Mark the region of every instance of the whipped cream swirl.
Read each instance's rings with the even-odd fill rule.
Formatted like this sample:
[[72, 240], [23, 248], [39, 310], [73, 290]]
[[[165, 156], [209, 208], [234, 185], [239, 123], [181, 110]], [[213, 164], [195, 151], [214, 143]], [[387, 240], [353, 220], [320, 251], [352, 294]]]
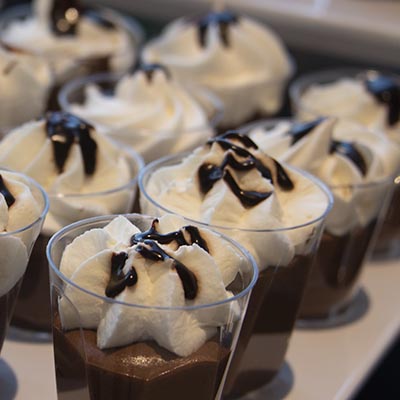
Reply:
[[[4, 134], [10, 129], [32, 119], [39, 117], [45, 110], [50, 87], [51, 87], [53, 78], [50, 70], [47, 64], [38, 57], [27, 54], [9, 51], [0, 45], [0, 101], [1, 105], [0, 110], [0, 133]], [[27, 101], [27, 99], [34, 99], [34, 101]]]
[[277, 112], [281, 105], [283, 88], [293, 71], [289, 57], [280, 39], [267, 27], [247, 17], [237, 15], [228, 11], [222, 11], [191, 19], [179, 19], [168, 25], [160, 36], [152, 41], [144, 48], [143, 57], [145, 61], [165, 64], [171, 71], [172, 75], [184, 82], [195, 82], [206, 87], [215, 92], [224, 104], [223, 125], [234, 125], [245, 121], [257, 113], [270, 114]]
[[361, 73], [354, 77], [344, 77], [331, 83], [316, 84], [311, 85], [302, 95], [300, 101], [301, 103], [300, 116], [309, 118], [309, 111], [314, 115], [330, 115], [338, 117], [350, 118], [374, 130], [385, 133], [393, 140], [400, 143], [400, 77], [390, 76], [375, 72], [371, 71], [365, 73]]
[[175, 81], [166, 69], [160, 65], [147, 65], [143, 64], [131, 75], [125, 76], [117, 81], [115, 89], [112, 95], [105, 93], [94, 83], [85, 87], [85, 100], [83, 104], [73, 104], [69, 107], [73, 113], [80, 116], [96, 126], [100, 130], [111, 137], [134, 148], [148, 162], [168, 154], [173, 154], [192, 149], [199, 145], [212, 136], [213, 132], [208, 120], [208, 116], [197, 97]]
[[281, 161], [306, 170], [320, 178], [333, 189], [334, 201], [333, 209], [326, 219], [327, 230], [334, 235], [343, 235], [358, 226], [365, 226], [377, 216], [382, 204], [376, 200], [382, 196], [382, 190], [388, 190], [387, 186], [375, 183], [384, 181], [395, 174], [400, 166], [400, 148], [390, 140], [376, 133], [369, 131], [363, 126], [347, 121], [330, 117], [317, 119], [306, 123], [289, 121], [267, 122], [263, 124], [255, 124], [248, 134], [261, 148]]
[[147, 213], [159, 213], [167, 210], [203, 223], [209, 224], [227, 234], [247, 248], [256, 260], [261, 271], [269, 266], [286, 265], [291, 261], [295, 254], [306, 254], [308, 250], [306, 244], [315, 225], [310, 224], [309, 228], [295, 229], [290, 228], [309, 223], [321, 217], [328, 207], [328, 196], [315, 182], [296, 171], [285, 167], [259, 150], [255, 143], [245, 136], [233, 131], [211, 140], [175, 165], [156, 168], [145, 182], [140, 182], [144, 186], [141, 198], [142, 210]]
[[85, 69], [95, 67], [89, 62], [102, 64], [102, 70], [125, 71], [133, 64], [135, 55], [129, 35], [125, 29], [113, 23], [103, 14], [108, 16], [110, 12], [93, 11], [83, 8], [79, 1], [71, 0], [66, 1], [36, 0], [33, 5], [33, 15], [24, 19], [17, 19], [7, 24], [1, 33], [1, 40], [10, 47], [29, 53], [39, 55], [45, 59], [54, 70], [57, 82], [63, 82], [72, 77], [83, 73]]
[[[91, 229], [75, 239], [64, 251], [59, 270], [77, 285], [98, 295], [109, 297], [124, 303], [143, 306], [148, 308], [131, 307], [115, 303], [108, 303], [68, 286], [59, 303], [61, 321], [64, 329], [78, 328], [75, 309], [78, 310], [82, 327], [86, 329], [97, 329], [97, 345], [102, 349], [128, 345], [138, 341], [155, 340], [159, 345], [180, 356], [187, 356], [195, 351], [217, 332], [217, 328], [226, 324], [230, 318], [237, 318], [237, 303], [221, 305], [216, 307], [186, 311], [183, 307], [210, 304], [228, 299], [233, 295], [227, 288], [236, 278], [243, 259], [233, 246], [216, 234], [208, 230], [185, 225], [185, 221], [177, 216], [170, 215], [154, 220], [150, 228], [143, 232], [123, 216], [118, 216], [103, 228]], [[158, 309], [148, 307], [163, 307]]]
[[38, 198], [36, 193], [33, 189], [30, 181], [21, 175], [8, 171], [1, 170], [0, 173], [0, 297], [12, 289], [24, 273], [27, 265], [32, 239], [32, 233], [28, 231], [17, 231], [28, 226], [39, 219], [43, 210], [43, 200]]
[[95, 130], [91, 125], [71, 114], [63, 112], [52, 112], [43, 119], [25, 124], [9, 133], [0, 144], [0, 165], [25, 173], [41, 184], [50, 197], [50, 211], [45, 224], [45, 229], [51, 233], [70, 223], [83, 218], [98, 215], [128, 212], [134, 195], [134, 179], [140, 164], [133, 166], [136, 160], [134, 156]]

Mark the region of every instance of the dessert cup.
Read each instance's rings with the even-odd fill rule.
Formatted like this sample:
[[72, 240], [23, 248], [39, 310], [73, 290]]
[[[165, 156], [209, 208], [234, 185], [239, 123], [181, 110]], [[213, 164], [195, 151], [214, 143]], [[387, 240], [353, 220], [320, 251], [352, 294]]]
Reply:
[[[94, 42], [91, 46], [86, 43], [86, 51], [79, 51], [79, 41], [73, 45], [64, 43], [58, 47], [53, 42], [54, 38], [49, 38], [40, 31], [38, 35], [38, 42], [32, 44], [32, 37], [20, 38], [15, 44], [14, 39], [10, 42], [7, 32], [14, 21], [28, 21], [31, 16], [36, 15], [36, 19], [45, 18], [34, 13], [43, 11], [44, 5], [38, 5], [34, 7], [29, 5], [17, 5], [0, 14], [0, 35], [3, 44], [8, 50], [36, 55], [46, 61], [53, 73], [55, 81], [48, 97], [47, 110], [59, 110], [57, 99], [58, 91], [64, 83], [74, 78], [101, 72], [124, 72], [129, 70], [135, 63], [137, 56], [136, 52], [143, 39], [143, 32], [138, 23], [132, 18], [126, 17], [111, 9], [97, 7], [92, 9], [84, 9], [85, 16], [103, 29], [117, 29], [121, 36], [121, 43], [119, 48], [113, 48], [109, 54], [105, 54], [103, 48], [94, 48], [98, 45]], [[18, 34], [25, 29], [19, 27]], [[64, 37], [63, 35], [55, 35], [55, 38]], [[71, 3], [71, 8], [76, 6]]]
[[146, 62], [166, 65], [174, 77], [184, 83], [196, 83], [214, 92], [221, 100], [224, 106], [224, 115], [220, 125], [221, 130], [235, 128], [240, 124], [250, 120], [257, 115], [267, 116], [276, 115], [283, 103], [285, 86], [295, 70], [294, 63], [281, 40], [270, 28], [249, 17], [234, 12], [228, 9], [223, 8], [209, 11], [203, 14], [179, 18], [167, 25], [160, 35], [147, 43], [143, 50], [143, 58]]
[[[295, 171], [307, 180], [310, 180], [321, 194], [324, 204], [321, 214], [300, 225], [277, 228], [253, 229], [244, 227], [235, 227], [235, 221], [230, 221], [229, 225], [214, 225], [187, 218], [194, 224], [220, 232], [230, 237], [248, 249], [256, 259], [260, 271], [258, 280], [253, 290], [234, 357], [227, 379], [224, 395], [235, 397], [270, 382], [282, 366], [289, 342], [299, 310], [309, 273], [320, 239], [325, 219], [332, 205], [332, 199], [329, 190], [318, 180], [306, 173], [290, 168], [291, 174]], [[160, 215], [167, 213], [176, 213], [188, 218], [176, 208], [168, 208], [161, 204], [156, 195], [150, 194], [147, 188], [149, 180], [154, 172], [165, 167], [179, 164], [187, 155], [183, 154], [155, 161], [147, 166], [141, 171], [139, 178], [140, 202], [142, 212]], [[259, 358], [264, 360], [256, 369], [248, 370], [241, 362], [252, 334], [262, 334], [264, 339], [261, 351], [264, 356]], [[268, 250], [268, 260], [259, 257], [253, 243]], [[295, 244], [292, 252], [282, 244], [291, 239]]]
[[[326, 227], [323, 233], [320, 245], [311, 273], [300, 310], [300, 325], [304, 327], [335, 326], [339, 316], [348, 309], [360, 288], [360, 275], [372, 249], [377, 231], [376, 229], [381, 223], [391, 195], [391, 178], [370, 183], [355, 185], [329, 186], [336, 201], [343, 192], [353, 193], [355, 197], [355, 202], [364, 203], [375, 210], [373, 219], [363, 226], [354, 226], [341, 235], [332, 234]], [[337, 210], [334, 202], [331, 218], [335, 217]]]
[[[334, 199], [332, 210], [327, 217], [325, 227], [306, 289], [300, 311], [300, 327], [316, 327], [335, 326], [339, 316], [348, 308], [360, 288], [359, 279], [365, 261], [368, 257], [391, 200], [392, 190], [391, 161], [396, 161], [396, 151], [386, 154], [392, 142], [376, 134], [368, 132], [367, 128], [352, 121], [344, 120], [335, 121], [326, 119], [305, 124], [304, 136], [299, 140], [321, 127], [323, 123], [332, 135], [331, 139], [342, 141], [347, 138], [348, 143], [359, 137], [361, 143], [369, 143], [370, 148], [375, 148], [375, 168], [379, 160], [385, 167], [380, 175], [372, 180], [351, 184], [328, 184]], [[303, 153], [298, 149], [295, 153], [295, 146], [298, 142], [293, 143], [287, 148], [286, 139], [297, 121], [288, 119], [258, 121], [241, 128], [241, 132], [248, 134], [261, 149], [286, 162], [290, 160], [298, 166], [307, 164], [316, 175], [323, 174], [329, 169], [334, 170], [333, 161], [322, 157], [323, 148], [326, 144], [326, 137], [316, 136], [309, 140], [309, 147], [303, 146]], [[345, 172], [342, 179], [349, 179]], [[303, 136], [299, 129], [296, 134]], [[335, 122], [333, 128], [330, 122]], [[388, 159], [384, 164], [383, 158]], [[385, 146], [382, 140], [386, 140]]]
[[[179, 400], [191, 398], [201, 400], [220, 398], [226, 374], [237, 340], [250, 294], [258, 273], [257, 266], [249, 253], [237, 244], [222, 235], [214, 232], [224, 245], [234, 249], [241, 259], [240, 265], [233, 282], [227, 287], [233, 293], [224, 300], [213, 303], [191, 305], [188, 301], [185, 306], [171, 307], [156, 303], [150, 305], [123, 302], [100, 294], [93, 289], [89, 290], [73, 280], [76, 274], [70, 279], [59, 270], [63, 270], [61, 258], [67, 251], [66, 246], [89, 229], [105, 227], [115, 216], [103, 216], [80, 221], [64, 228], [52, 237], [47, 247], [52, 293], [53, 332], [58, 398], [62, 399], [71, 394], [76, 400], [87, 399], [96, 400], [113, 398], [124, 399], [130, 398], [152, 400], [157, 400], [165, 396]], [[170, 334], [167, 321], [173, 321], [184, 316], [198, 318], [201, 312], [205, 316], [223, 314], [209, 327], [214, 326], [207, 337], [192, 351], [180, 355], [158, 344], [159, 338], [144, 338], [125, 345], [103, 349], [98, 348], [100, 331], [105, 325], [100, 323], [97, 334], [98, 340], [96, 344], [96, 331], [85, 326], [84, 305], [92, 304], [103, 309], [119, 307], [121, 313], [131, 313], [133, 317], [129, 323], [138, 325], [137, 329], [142, 329], [151, 321], [165, 320], [165, 331], [161, 332], [161, 336]], [[152, 227], [154, 218], [136, 214], [130, 214], [124, 216], [143, 232]], [[144, 280], [139, 273], [137, 284]], [[193, 325], [186, 339], [192, 335]], [[146, 269], [153, 268], [148, 264]], [[204, 319], [204, 327], [208, 326]]]
[[[388, 137], [395, 142], [393, 146], [400, 146], [400, 123], [399, 119], [400, 77], [392, 73], [373, 70], [365, 70], [354, 68], [344, 68], [323, 71], [312, 73], [299, 78], [292, 83], [289, 90], [293, 111], [300, 120], [311, 120], [321, 116], [334, 116], [353, 120], [367, 127]], [[334, 88], [337, 83], [344, 79], [350, 82], [359, 82], [363, 79], [373, 79], [380, 76], [388, 77], [397, 84], [397, 93], [390, 94], [391, 104], [382, 105], [380, 101], [367, 94], [359, 88], [357, 93], [352, 93], [353, 89], [340, 92], [321, 94], [321, 101], [317, 102], [305, 101], [304, 96], [309, 89], [316, 88]], [[400, 194], [399, 185], [395, 183], [400, 180], [398, 170], [394, 180], [394, 194], [387, 213], [384, 219], [377, 238], [373, 255], [381, 258], [400, 257], [400, 209], [398, 205]]]
[[129, 149], [120, 146], [120, 152], [129, 165], [131, 177], [128, 183], [108, 190], [90, 193], [79, 194], [58, 192], [52, 190], [48, 192], [50, 207], [48, 218], [44, 227], [33, 249], [24, 280], [23, 281], [12, 321], [12, 325], [23, 330], [22, 335], [48, 338], [51, 327], [51, 318], [48, 269], [45, 254], [45, 249], [48, 241], [52, 234], [62, 227], [76, 221], [94, 216], [101, 215], [106, 211], [116, 214], [131, 212], [135, 200], [137, 188], [137, 175], [143, 164], [141, 157]]
[[[148, 72], [149, 87], [158, 68], [167, 76], [162, 79], [160, 91], [152, 106], [157, 112], [144, 111], [134, 112], [141, 103], [132, 95], [132, 99], [123, 99], [115, 96], [117, 84], [121, 90], [120, 83], [129, 84], [127, 76], [115, 74], [99, 74], [74, 80], [66, 84], [60, 91], [58, 100], [62, 109], [76, 114], [87, 120], [96, 126], [107, 135], [132, 148], [142, 156], [146, 163], [167, 155], [190, 150], [196, 147], [215, 134], [215, 128], [222, 118], [223, 112], [223, 106], [219, 99], [208, 90], [193, 85], [184, 87], [172, 80], [161, 66], [145, 66], [143, 68], [143, 76]], [[89, 96], [88, 89], [95, 86], [100, 89], [103, 95], [96, 98], [96, 109], [106, 108], [102, 114], [86, 109], [85, 104]], [[190, 120], [190, 115], [197, 106], [204, 115], [199, 125], [194, 124]], [[156, 123], [157, 118], [165, 118], [164, 128], [160, 128], [161, 123]], [[166, 93], [165, 83], [171, 82], [171, 93]], [[149, 88], [149, 97], [157, 93], [157, 88]], [[179, 98], [173, 99], [173, 90], [179, 90]], [[132, 104], [129, 116], [122, 111]], [[139, 66], [134, 75], [142, 72]], [[191, 124], [188, 128], [184, 128], [185, 123]], [[136, 86], [136, 91], [144, 88]], [[175, 115], [173, 107], [178, 108]], [[143, 96], [142, 92], [136, 96]], [[185, 95], [184, 101], [181, 94]], [[148, 103], [148, 98], [144, 97]]]
[[[0, 233], [0, 245], [1, 249], [0, 262], [0, 273], [1, 277], [0, 292], [0, 352], [2, 347], [9, 323], [12, 315], [31, 251], [42, 227], [46, 215], [48, 210], [48, 197], [39, 184], [24, 175], [12, 172], [13, 176], [18, 177], [19, 181], [29, 184], [29, 188], [33, 198], [38, 206], [38, 218], [25, 221], [26, 224], [21, 226], [17, 229], [8, 231], [6, 230]], [[0, 174], [6, 174], [11, 172], [6, 170], [1, 170]], [[14, 203], [8, 207], [13, 207]]]

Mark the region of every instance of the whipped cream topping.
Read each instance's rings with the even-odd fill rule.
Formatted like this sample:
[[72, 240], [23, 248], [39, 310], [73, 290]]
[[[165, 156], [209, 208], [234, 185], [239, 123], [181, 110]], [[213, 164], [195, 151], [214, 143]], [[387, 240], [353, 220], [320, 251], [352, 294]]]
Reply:
[[238, 16], [228, 11], [210, 13], [196, 19], [179, 19], [170, 23], [159, 37], [149, 42], [143, 52], [143, 59], [148, 62], [162, 63], [171, 70], [172, 75], [184, 82], [195, 82], [206, 87], [215, 92], [224, 104], [224, 124], [238, 124], [258, 113], [271, 114], [277, 112], [281, 105], [283, 88], [293, 69], [285, 48], [279, 37], [267, 27], [245, 16]]
[[335, 235], [344, 235], [356, 226], [364, 226], [377, 216], [382, 204], [377, 200], [382, 194], [382, 190], [389, 189], [384, 185], [371, 185], [369, 188], [367, 184], [382, 181], [394, 175], [400, 166], [400, 148], [390, 140], [376, 133], [369, 131], [363, 126], [347, 121], [329, 117], [307, 122], [280, 121], [275, 123], [257, 124], [249, 131], [249, 135], [258, 145], [262, 149], [281, 161], [308, 171], [321, 179], [333, 189], [334, 201], [334, 206], [327, 218], [327, 230]]
[[97, 14], [80, 6], [79, 1], [71, 0], [66, 1], [36, 0], [33, 6], [33, 15], [24, 19], [20, 19], [10, 22], [1, 33], [1, 40], [13, 48], [29, 53], [39, 55], [47, 61], [54, 70], [58, 82], [62, 82], [78, 74], [80, 68], [85, 68], [85, 61], [92, 59], [102, 61], [105, 67], [115, 71], [126, 71], [133, 63], [135, 55], [127, 32], [123, 29]]
[[[45, 223], [45, 230], [51, 233], [72, 222], [86, 217], [124, 212], [128, 213], [134, 190], [134, 172], [131, 167], [132, 162], [128, 153], [106, 137], [95, 130], [91, 125], [71, 114], [63, 112], [48, 113], [44, 119], [25, 124], [9, 133], [0, 144], [0, 165], [25, 173], [40, 183], [49, 195], [50, 199], [50, 211]], [[104, 193], [112, 190], [115, 192]]]
[[101, 91], [99, 87], [94, 84], [88, 85], [85, 90], [85, 100], [82, 105], [72, 104], [70, 108], [73, 113], [80, 116], [93, 124], [100, 130], [111, 137], [134, 148], [148, 162], [168, 154], [173, 154], [192, 149], [199, 145], [212, 136], [213, 130], [210, 126], [207, 114], [196, 97], [172, 78], [167, 70], [160, 65], [142, 65], [131, 75], [125, 76], [118, 81], [113, 94], [109, 95]]
[[[153, 221], [150, 228], [143, 232], [123, 216], [118, 216], [103, 228], [92, 229], [77, 237], [64, 251], [59, 270], [77, 285], [100, 296], [106, 296], [125, 303], [142, 306], [138, 308], [112, 302], [106, 303], [68, 285], [59, 303], [61, 321], [64, 329], [78, 328], [75, 309], [78, 310], [82, 328], [97, 329], [97, 345], [102, 349], [127, 345], [138, 341], [155, 340], [159, 345], [180, 356], [186, 356], [194, 352], [217, 333], [217, 328], [226, 324], [230, 318], [237, 318], [237, 304], [226, 303], [215, 307], [185, 311], [184, 307], [210, 304], [229, 299], [233, 294], [226, 288], [237, 277], [243, 258], [232, 245], [216, 234], [208, 230], [185, 225], [185, 221], [178, 216], [168, 215]], [[148, 307], [161, 307], [165, 309], [143, 308]]]
[[32, 242], [31, 233], [26, 231], [16, 232], [39, 219], [43, 210], [43, 206], [32, 188], [32, 183], [21, 175], [8, 171], [0, 170], [0, 297], [12, 289], [24, 273], [28, 262], [28, 256]]
[[[38, 57], [16, 52], [8, 51], [0, 45], [0, 85], [1, 89], [0, 94], [0, 129], [3, 134], [10, 129], [32, 119], [39, 117], [44, 111], [46, 107], [49, 90], [53, 80], [51, 72], [46, 63]], [[27, 99], [34, 99], [34, 101], [27, 101]]]
[[311, 85], [302, 95], [300, 101], [305, 111], [299, 110], [305, 114], [309, 111], [316, 115], [330, 115], [338, 117], [350, 118], [374, 130], [385, 132], [391, 139], [400, 143], [400, 79], [371, 72], [372, 73], [361, 74], [353, 78], [349, 77], [345, 77], [331, 83], [317, 84]]
[[175, 165], [159, 167], [152, 172], [146, 182], [141, 182], [146, 193], [141, 195], [141, 208], [146, 213], [157, 213], [164, 212], [160, 207], [200, 222], [209, 224], [225, 233], [246, 247], [255, 258], [261, 270], [269, 266], [286, 265], [291, 261], [295, 254], [302, 254], [307, 251], [305, 246], [315, 225], [297, 229], [290, 228], [309, 223], [321, 217], [328, 208], [328, 195], [315, 183], [298, 172], [283, 166], [260, 150], [248, 137], [233, 132], [229, 132], [224, 135], [211, 140]]

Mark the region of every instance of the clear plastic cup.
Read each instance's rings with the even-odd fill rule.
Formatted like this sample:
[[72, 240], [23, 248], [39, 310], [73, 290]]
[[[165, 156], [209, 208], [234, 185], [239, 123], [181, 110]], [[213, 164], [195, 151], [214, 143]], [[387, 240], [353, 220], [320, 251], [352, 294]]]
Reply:
[[[47, 61], [54, 75], [54, 84], [49, 94], [47, 110], [59, 110], [57, 98], [58, 92], [62, 84], [72, 79], [97, 73], [104, 72], [124, 72], [128, 70], [135, 64], [138, 54], [138, 49], [143, 41], [144, 33], [137, 21], [130, 17], [123, 15], [111, 9], [102, 7], [94, 7], [90, 12], [90, 18], [104, 25], [114, 26], [125, 34], [126, 40], [125, 47], [115, 51], [108, 55], [97, 54], [88, 55], [83, 57], [78, 55], [73, 57], [65, 51], [54, 49], [41, 51], [37, 48], [33, 48], [29, 51], [25, 49], [14, 48], [8, 45], [9, 50], [27, 52], [27, 53], [37, 55]], [[32, 16], [33, 10], [31, 5], [17, 5], [1, 13], [0, 20], [0, 37], [4, 31], [12, 21], [19, 20], [24, 20]], [[129, 61], [127, 57], [128, 50], [132, 52]]]
[[[317, 327], [336, 326], [344, 312], [348, 309], [360, 288], [360, 277], [364, 265], [374, 247], [375, 240], [387, 212], [388, 205], [392, 203], [391, 199], [393, 188], [391, 175], [387, 173], [386, 177], [370, 182], [357, 184], [329, 185], [334, 200], [332, 209], [326, 220], [325, 227], [306, 289], [300, 312], [300, 327]], [[359, 135], [369, 133], [367, 128], [353, 121], [340, 119], [334, 127], [334, 137], [338, 139], [352, 141]], [[287, 119], [261, 120], [245, 126], [240, 129], [241, 133], [269, 131], [281, 123], [291, 124], [295, 120]], [[257, 142], [261, 149], [268, 153], [268, 147], [262, 147], [261, 138]], [[380, 140], [380, 136], [376, 133], [373, 140]], [[358, 222], [354, 222], [354, 215], [358, 215]], [[278, 159], [280, 154], [271, 154]]]
[[[311, 73], [298, 78], [291, 85], [289, 91], [293, 112], [300, 120], [311, 120], [321, 116], [334, 116], [351, 119], [383, 134], [395, 141], [394, 146], [400, 146], [400, 125], [392, 132], [391, 127], [381, 125], [382, 121], [378, 117], [378, 120], [371, 119], [371, 110], [366, 110], [364, 104], [351, 108], [346, 112], [339, 114], [329, 109], [321, 111], [319, 106], [315, 109], [305, 104], [302, 100], [303, 94], [311, 87], [315, 85], [321, 85], [334, 83], [343, 78], [347, 78], [356, 79], [370, 75], [383, 74], [388, 76], [400, 83], [400, 76], [386, 71], [369, 70], [357, 68], [341, 68]], [[373, 255], [383, 259], [400, 257], [400, 209], [398, 206], [400, 199], [400, 186], [398, 183], [400, 180], [400, 173], [398, 170], [393, 180], [393, 186], [394, 194], [387, 213], [384, 219], [374, 248]]]
[[[7, 232], [5, 231], [0, 233], [0, 252], [4, 255], [0, 257], [0, 269], [4, 268], [2, 263], [6, 263], [10, 260], [2, 258], [8, 253], [4, 250], [7, 246], [13, 248], [14, 260], [17, 263], [23, 263], [18, 265], [18, 270], [25, 271], [34, 244], [40, 232], [49, 207], [48, 198], [41, 186], [24, 175], [13, 172], [13, 173], [22, 176], [25, 181], [29, 182], [32, 193], [40, 206], [41, 212], [39, 218], [20, 228], [14, 231]], [[16, 278], [18, 279], [11, 288], [7, 289], [5, 293], [1, 293], [0, 298], [0, 352], [2, 347], [7, 330], [15, 305], [24, 275], [24, 272], [22, 272], [22, 275]], [[24, 261], [24, 256], [27, 259]]]
[[[257, 279], [258, 270], [254, 260], [248, 252], [228, 238], [221, 235], [221, 239], [235, 248], [243, 260], [238, 275], [229, 289], [234, 294], [230, 298], [217, 303], [173, 308], [160, 305], [149, 306], [141, 304], [123, 303], [111, 298], [93, 293], [70, 280], [60, 272], [59, 268], [62, 255], [66, 247], [75, 238], [90, 229], [104, 227], [115, 217], [105, 216], [81, 221], [66, 227], [52, 237], [47, 248], [47, 256], [49, 260], [52, 302], [53, 331], [58, 399], [68, 395], [74, 398], [97, 400], [114, 398], [156, 400], [165, 397], [177, 399], [220, 399], [225, 377], [237, 340], [251, 291]], [[122, 312], [133, 313], [147, 313], [149, 320], [163, 318], [166, 313], [171, 320], [187, 314], [223, 312], [225, 316], [220, 324], [200, 348], [187, 356], [179, 356], [157, 344], [154, 340], [149, 339], [108, 350], [100, 350], [96, 345], [96, 331], [86, 329], [82, 326], [78, 305], [73, 301], [78, 298], [87, 304], [94, 304], [103, 308], [119, 304]], [[125, 215], [131, 222], [142, 230], [148, 230], [154, 218], [137, 214]], [[67, 307], [70, 319], [76, 318], [74, 325], [81, 328], [63, 329], [60, 316]]]
[[[238, 344], [226, 384], [225, 394], [237, 396], [266, 384], [272, 380], [282, 366], [289, 342], [300, 307], [311, 266], [313, 262], [322, 232], [325, 219], [331, 208], [332, 202], [331, 194], [324, 184], [305, 172], [284, 166], [292, 171], [296, 171], [311, 180], [324, 196], [326, 202], [324, 212], [316, 218], [301, 225], [275, 229], [255, 229], [234, 227], [234, 220], [230, 226], [211, 225], [188, 218], [194, 224], [205, 227], [225, 234], [252, 251], [252, 242], [272, 248], [271, 260], [259, 260], [257, 255], [253, 254], [257, 261], [260, 273], [257, 283], [254, 287]], [[154, 162], [146, 166], [141, 172], [139, 177], [140, 203], [142, 212], [154, 215], [162, 215], [166, 213], [173, 213], [182, 215], [178, 209], [169, 209], [162, 204], [146, 190], [147, 183], [153, 172], [164, 167], [179, 164], [187, 154], [168, 157]], [[246, 349], [253, 334], [260, 334], [263, 338], [262, 346], [259, 350], [261, 363], [248, 370], [246, 365], [241, 364], [242, 359], [246, 356]], [[296, 250], [292, 259], [288, 260], [287, 255], [280, 245], [282, 238], [290, 236], [294, 242]]]
[[19, 328], [19, 334], [23, 336], [48, 338], [51, 327], [51, 319], [49, 289], [49, 278], [45, 251], [47, 243], [52, 234], [64, 226], [82, 219], [111, 213], [116, 214], [131, 212], [135, 200], [137, 189], [137, 177], [140, 170], [143, 166], [143, 161], [139, 155], [129, 149], [120, 147], [131, 169], [131, 180], [122, 186], [113, 188], [106, 191], [81, 194], [48, 192], [50, 204], [49, 214], [44, 228], [35, 245], [28, 266], [25, 279], [23, 281], [12, 321], [12, 325]]
[[[82, 114], [83, 118], [102, 129], [107, 135], [134, 149], [144, 158], [145, 162], [150, 162], [164, 156], [191, 150], [203, 143], [215, 134], [215, 128], [222, 118], [223, 112], [223, 104], [214, 94], [204, 88], [192, 85], [185, 88], [192, 97], [202, 108], [208, 119], [208, 123], [200, 126], [196, 126], [186, 130], [172, 128], [163, 130], [155, 130], [137, 127], [134, 122], [124, 125], [112, 118], [109, 123], [101, 123]], [[86, 100], [86, 90], [89, 86], [94, 85], [102, 89], [103, 93], [112, 97], [116, 86], [123, 76], [119, 74], [99, 74], [74, 80], [66, 84], [60, 91], [58, 101], [63, 110], [78, 114], [74, 109], [74, 105], [83, 105]]]

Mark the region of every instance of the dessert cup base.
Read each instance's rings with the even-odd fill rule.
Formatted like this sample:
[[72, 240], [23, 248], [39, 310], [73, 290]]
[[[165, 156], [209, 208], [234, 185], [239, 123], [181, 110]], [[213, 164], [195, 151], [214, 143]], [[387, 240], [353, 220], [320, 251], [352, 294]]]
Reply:
[[350, 299], [331, 310], [329, 314], [313, 317], [300, 317], [296, 323], [296, 328], [303, 329], [327, 329], [349, 324], [363, 317], [369, 309], [369, 299], [367, 293], [362, 288], [358, 288]]

